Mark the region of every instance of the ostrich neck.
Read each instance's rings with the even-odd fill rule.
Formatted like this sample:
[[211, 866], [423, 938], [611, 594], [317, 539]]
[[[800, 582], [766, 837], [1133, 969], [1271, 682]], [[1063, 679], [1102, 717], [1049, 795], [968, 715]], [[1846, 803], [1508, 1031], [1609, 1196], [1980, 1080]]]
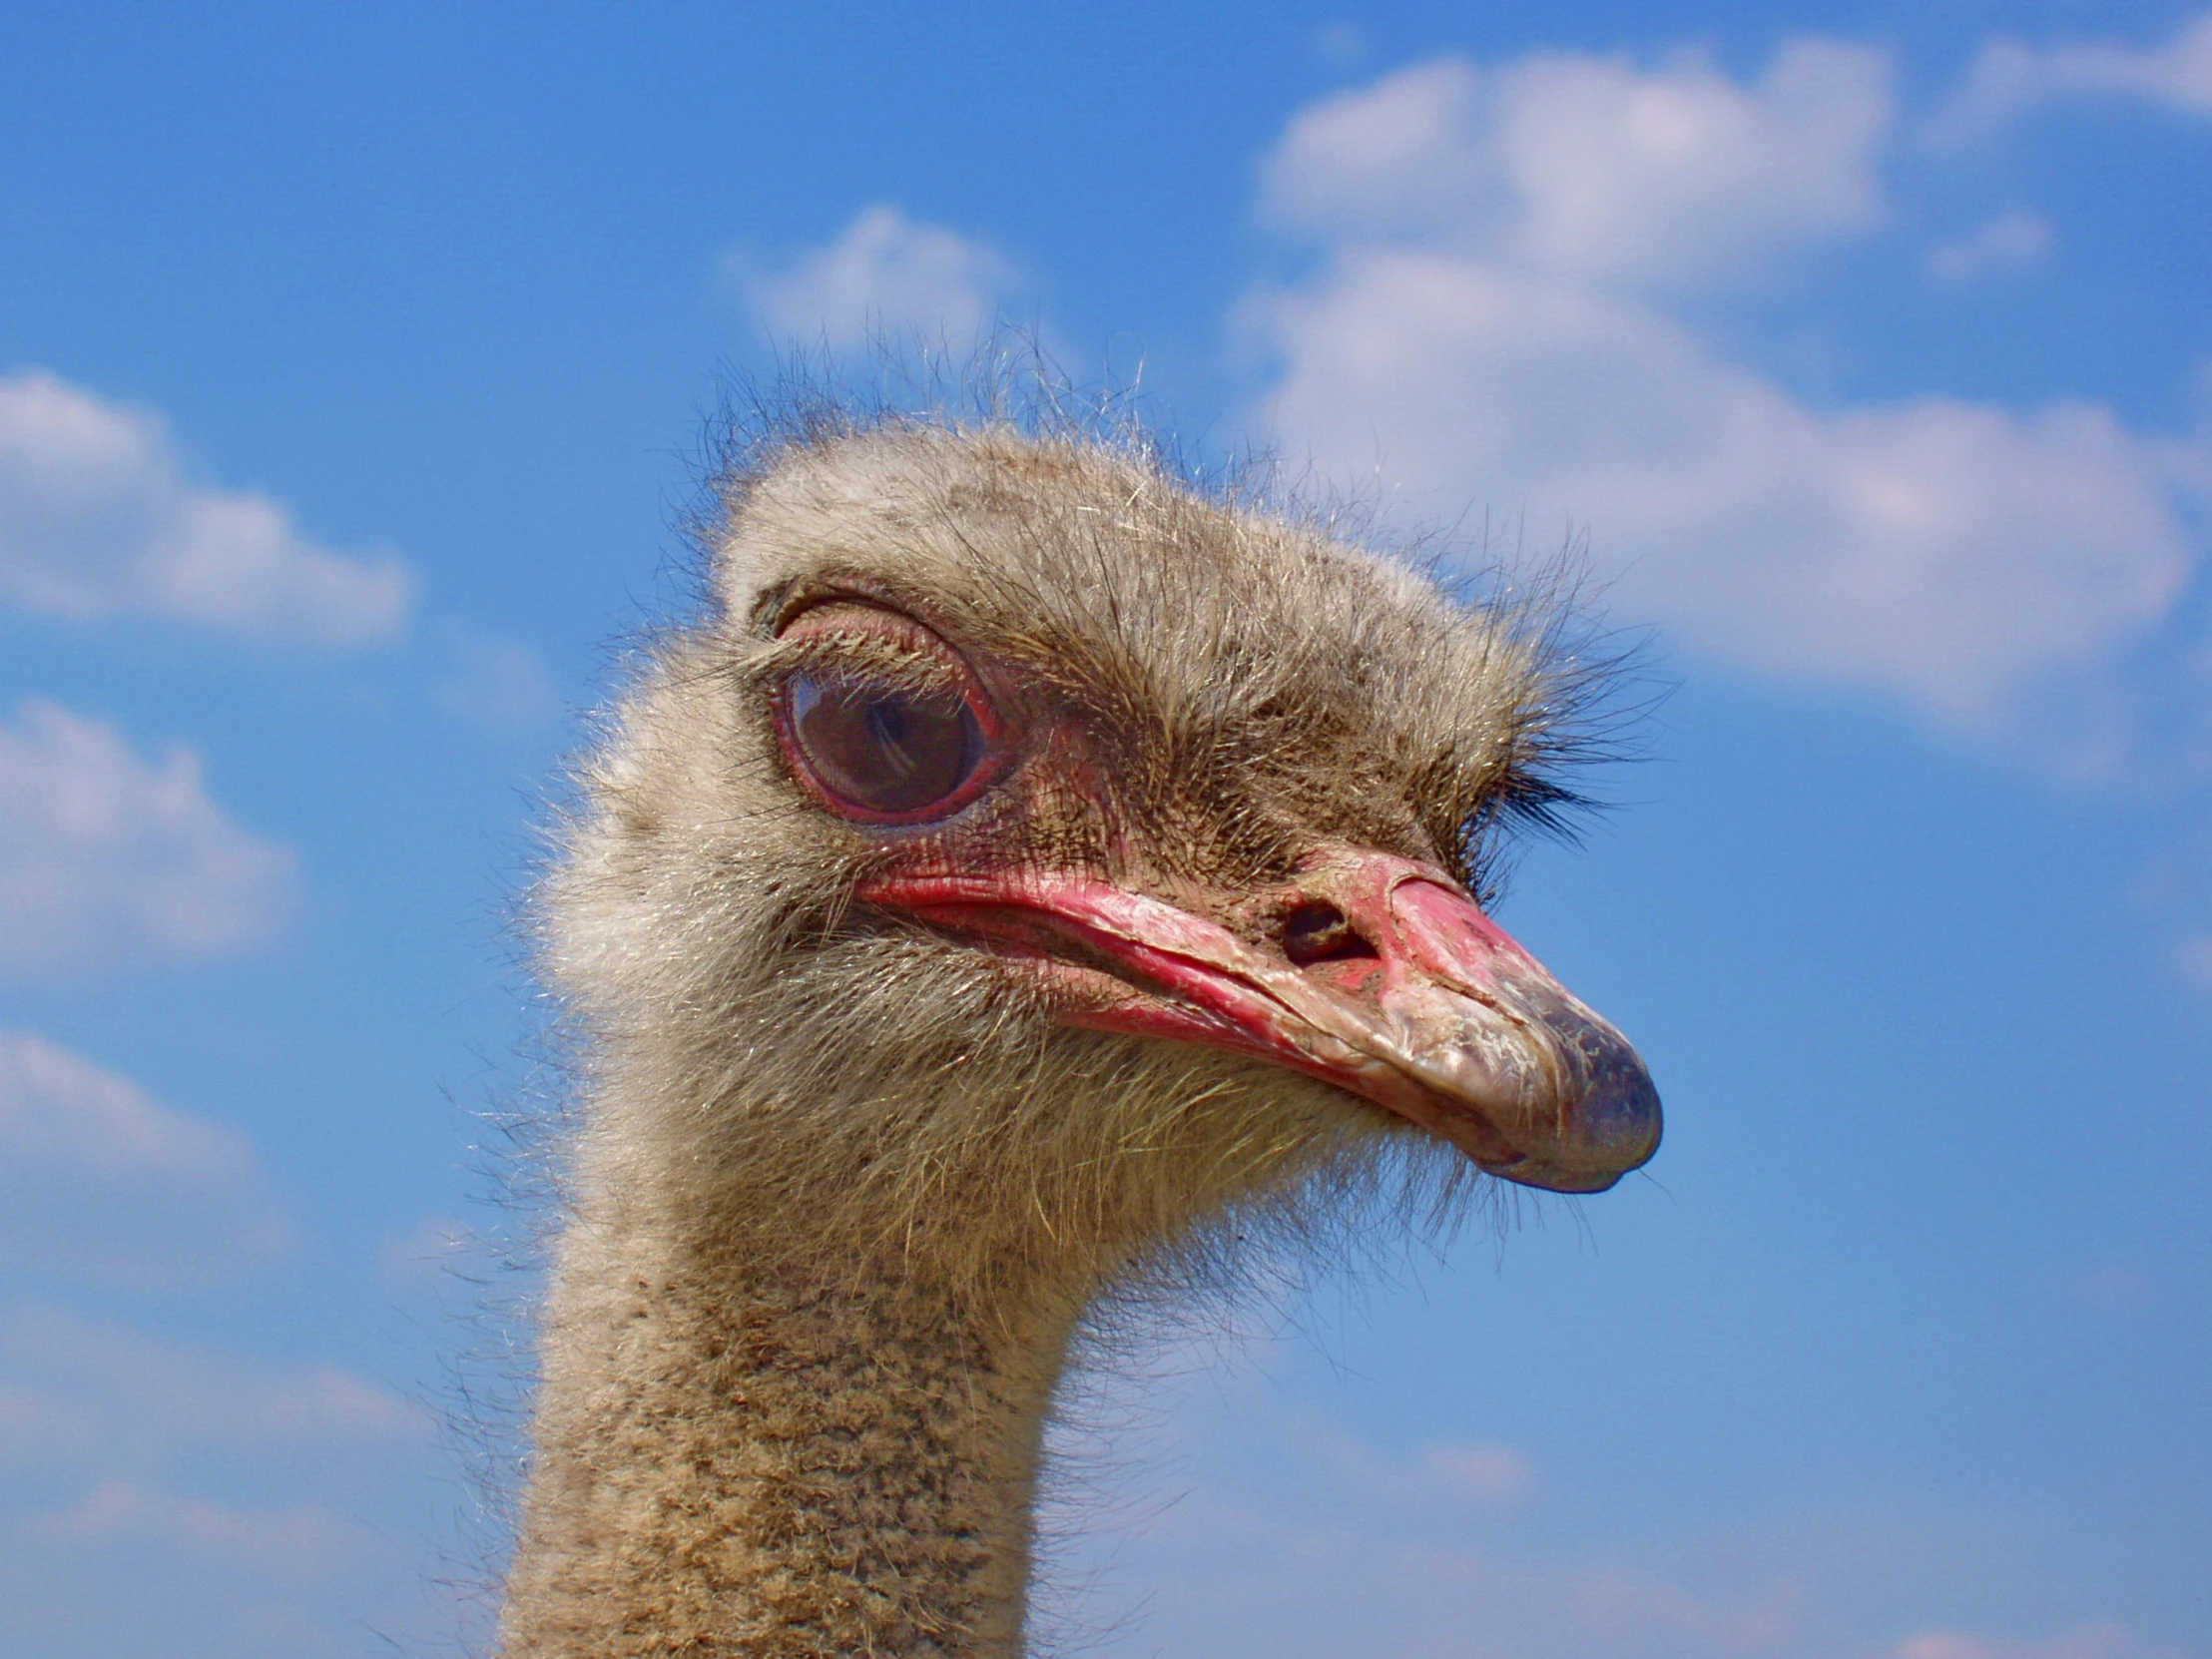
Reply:
[[1066, 1352], [1069, 1317], [1058, 1309], [979, 1315], [905, 1281], [858, 1289], [853, 1275], [735, 1257], [656, 1218], [584, 1215], [564, 1240], [547, 1327], [534, 1469], [510, 1583], [501, 1650], [507, 1659], [736, 1655], [764, 1659], [857, 1655], [1006, 1659], [1019, 1653], [1036, 1459], [1042, 1423]]

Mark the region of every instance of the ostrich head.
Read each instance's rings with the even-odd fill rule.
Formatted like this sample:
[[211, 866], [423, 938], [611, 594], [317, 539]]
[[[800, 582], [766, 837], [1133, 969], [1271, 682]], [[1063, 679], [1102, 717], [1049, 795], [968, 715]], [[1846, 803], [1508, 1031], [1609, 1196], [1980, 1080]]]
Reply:
[[1103, 1295], [1210, 1274], [1226, 1244], [1445, 1178], [1596, 1192], [1652, 1154], [1658, 1100], [1634, 1051], [1491, 922], [1478, 904], [1484, 838], [1501, 819], [1558, 802], [1541, 769], [1566, 739], [1576, 685], [1521, 619], [1458, 604], [1428, 580], [1286, 521], [1201, 497], [1135, 444], [897, 421], [793, 436], [735, 482], [715, 541], [714, 602], [699, 624], [665, 638], [609, 726], [546, 900], [546, 962], [580, 1022], [588, 1068], [544, 1337], [533, 1467], [501, 1634], [507, 1659], [736, 1654], [765, 1659], [1018, 1654], [1039, 1444], [1072, 1336]]
[[1597, 1192], [1652, 1155], [1661, 1129], [1657, 1097], [1636, 1053], [1479, 908], [1484, 839], [1502, 819], [1561, 799], [1541, 771], [1571, 717], [1576, 685], [1520, 618], [1458, 604], [1428, 579], [1300, 527], [1201, 498], [1134, 446], [894, 423], [782, 446], [731, 489], [707, 624], [668, 642], [589, 778], [594, 804], [553, 890], [553, 966], [594, 1029], [608, 1142], [653, 1163], [672, 1217], [760, 1256], [840, 1254], [858, 1273], [913, 1272], [978, 1295], [1050, 1282], [1080, 1300], [1111, 1274], [1233, 1218], [1430, 1150], [1463, 1168], [1562, 1192]]

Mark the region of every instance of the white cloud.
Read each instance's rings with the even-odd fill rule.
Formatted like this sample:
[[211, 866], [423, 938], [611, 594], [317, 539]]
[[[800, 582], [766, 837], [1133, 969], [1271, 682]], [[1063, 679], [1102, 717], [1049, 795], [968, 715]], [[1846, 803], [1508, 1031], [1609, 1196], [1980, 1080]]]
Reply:
[[296, 854], [241, 830], [206, 793], [200, 757], [177, 746], [150, 765], [111, 726], [35, 700], [24, 704], [13, 727], [0, 723], [0, 979], [143, 965], [160, 960], [231, 953], [267, 941], [281, 931], [297, 900]]
[[2035, 108], [2059, 101], [2089, 98], [2128, 98], [2191, 115], [2212, 116], [2212, 10], [2184, 21], [2161, 46], [2139, 47], [2112, 41], [2069, 42], [2040, 47], [2015, 38], [2000, 38], [1984, 43], [1958, 87], [1930, 121], [1930, 135], [1939, 143], [1984, 136]]
[[1414, 241], [1556, 274], [1641, 282], [1732, 284], [1805, 239], [1863, 229], [1883, 212], [1873, 160], [1892, 113], [1886, 61], [1865, 49], [1821, 40], [1786, 45], [1759, 84], [1745, 89], [1694, 56], [1645, 72], [1624, 59], [1542, 52], [1490, 70], [1455, 57], [1404, 71], [1366, 89], [1329, 99], [1296, 117], [1266, 169], [1267, 205], [1278, 220], [1338, 239]]
[[742, 256], [728, 262], [729, 273], [743, 287], [764, 321], [779, 334], [846, 350], [878, 338], [916, 337], [926, 346], [964, 347], [982, 337], [995, 321], [1003, 297], [1017, 281], [1013, 267], [991, 247], [945, 228], [914, 222], [887, 203], [862, 210], [832, 243], [766, 274], [753, 273]]
[[173, 1286], [212, 1279], [278, 1249], [285, 1240], [284, 1224], [272, 1203], [251, 1143], [235, 1129], [162, 1105], [135, 1083], [31, 1034], [0, 1032], [0, 1256], [11, 1269], [55, 1272], [134, 1286]]
[[[1398, 75], [1298, 118], [1267, 169], [1272, 202], [1330, 241], [1316, 276], [1251, 298], [1245, 315], [1278, 371], [1257, 412], [1282, 446], [1337, 475], [1370, 476], [1433, 517], [1473, 507], [1547, 548], [1585, 525], [1618, 617], [1662, 622], [1693, 649], [1762, 671], [1880, 688], [1953, 722], [1987, 722], [2037, 676], [2083, 663], [2167, 614], [2189, 578], [2193, 552], [2172, 498], [2196, 451], [2131, 433], [2101, 404], [2062, 401], [2026, 413], [1936, 396], [1822, 410], [1720, 353], [1666, 299], [1672, 287], [1871, 221], [1880, 205], [1868, 168], [1890, 119], [1879, 60], [1843, 47], [1801, 42], [1748, 91], [1694, 61], [1639, 75], [1617, 61], [1543, 56], [1485, 72], [1454, 61]], [[1585, 130], [1571, 180], [1531, 161], [1546, 116], [1513, 114], [1527, 88], [1571, 86], [1563, 103]], [[1793, 111], [1784, 89], [1817, 88]]]
[[2012, 210], [1991, 218], [1964, 235], [1933, 246], [1924, 260], [1924, 269], [1933, 279], [1952, 285], [1987, 276], [2017, 275], [2041, 263], [2054, 243], [2054, 231], [2048, 219], [2023, 210]]
[[163, 616], [271, 640], [345, 647], [393, 637], [404, 628], [412, 596], [412, 577], [398, 561], [333, 553], [300, 537], [284, 507], [263, 495], [190, 485], [163, 423], [152, 414], [115, 406], [46, 372], [31, 371], [0, 379], [0, 599], [35, 614], [84, 620], [126, 614]]

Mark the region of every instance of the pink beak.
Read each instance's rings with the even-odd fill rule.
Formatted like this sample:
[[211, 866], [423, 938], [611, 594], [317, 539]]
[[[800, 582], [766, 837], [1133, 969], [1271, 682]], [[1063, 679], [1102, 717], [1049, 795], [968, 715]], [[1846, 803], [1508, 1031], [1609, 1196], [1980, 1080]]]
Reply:
[[1627, 1039], [1558, 983], [1439, 869], [1387, 854], [1348, 848], [1317, 857], [1290, 886], [1255, 895], [1197, 893], [1190, 908], [1090, 878], [1032, 872], [895, 876], [862, 886], [861, 898], [1053, 968], [1074, 991], [1069, 1023], [1233, 1049], [1321, 1078], [1404, 1117], [1455, 1145], [1493, 1175], [1562, 1192], [1600, 1192], [1651, 1157], [1661, 1137], [1661, 1107], [1648, 1071]]

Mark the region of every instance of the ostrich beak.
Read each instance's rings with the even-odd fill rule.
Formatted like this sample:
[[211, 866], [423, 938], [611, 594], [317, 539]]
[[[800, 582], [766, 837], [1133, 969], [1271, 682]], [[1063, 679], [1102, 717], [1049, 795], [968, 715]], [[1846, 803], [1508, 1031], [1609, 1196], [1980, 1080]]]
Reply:
[[1088, 877], [1027, 872], [894, 876], [863, 885], [859, 897], [1026, 959], [1042, 961], [1071, 992], [1069, 1023], [1233, 1049], [1318, 1077], [1398, 1114], [1456, 1146], [1488, 1172], [1519, 1183], [1564, 1192], [1601, 1192], [1653, 1156], [1661, 1136], [1661, 1105], [1646, 1067], [1626, 1038], [1562, 986], [1439, 869], [1388, 854], [1345, 847], [1316, 857], [1291, 885], [1257, 894], [1178, 890], [1176, 902]]

